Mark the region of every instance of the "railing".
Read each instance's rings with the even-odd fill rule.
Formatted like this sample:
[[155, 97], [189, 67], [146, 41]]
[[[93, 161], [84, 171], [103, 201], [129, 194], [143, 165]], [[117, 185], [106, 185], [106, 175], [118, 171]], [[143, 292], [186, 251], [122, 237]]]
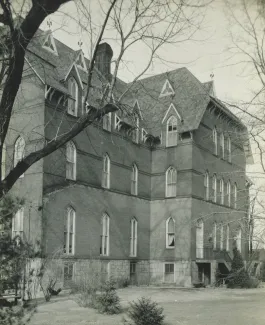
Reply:
[[228, 251], [224, 250], [216, 249], [214, 249], [210, 247], [205, 247], [207, 248], [197, 248], [196, 251], [196, 259], [211, 260], [224, 260], [227, 262], [231, 262], [232, 260], [230, 256]]

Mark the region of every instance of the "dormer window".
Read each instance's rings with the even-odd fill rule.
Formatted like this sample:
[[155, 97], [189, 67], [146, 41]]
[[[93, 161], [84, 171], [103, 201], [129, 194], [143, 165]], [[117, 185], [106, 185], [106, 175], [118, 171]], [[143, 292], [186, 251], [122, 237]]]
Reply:
[[173, 116], [171, 116], [167, 121], [167, 128], [166, 145], [167, 147], [176, 146], [177, 144], [178, 133], [177, 130], [177, 118]]
[[176, 94], [175, 93], [172, 86], [171, 85], [168, 79], [167, 79], [163, 86], [159, 97], [163, 97], [168, 96]]
[[70, 78], [68, 82], [68, 87], [70, 96], [68, 99], [68, 113], [74, 116], [77, 116], [78, 102], [78, 85], [75, 79], [74, 78]]
[[78, 56], [76, 60], [76, 63], [77, 67], [85, 71], [87, 71], [87, 69], [84, 56], [82, 51], [81, 51]]
[[46, 38], [43, 44], [43, 48], [44, 48], [49, 51], [55, 54], [56, 55], [58, 55], [57, 49], [55, 43], [52, 33], [49, 33]]
[[148, 133], [147, 132], [144, 128], [142, 128], [142, 132], [141, 137], [142, 142], [144, 142], [145, 144], [147, 137]]

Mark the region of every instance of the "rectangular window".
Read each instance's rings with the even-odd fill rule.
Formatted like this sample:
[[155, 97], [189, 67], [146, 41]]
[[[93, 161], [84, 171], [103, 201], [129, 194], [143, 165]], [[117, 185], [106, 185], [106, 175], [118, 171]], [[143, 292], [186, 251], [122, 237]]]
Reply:
[[230, 247], [229, 243], [230, 239], [230, 230], [229, 225], [227, 225], [226, 230], [226, 250], [229, 251]]
[[111, 113], [108, 113], [104, 115], [103, 118], [103, 129], [109, 131], [111, 131]]
[[213, 249], [216, 249], [217, 247], [217, 225], [215, 221], [213, 229]]
[[164, 276], [165, 281], [163, 282], [170, 283], [174, 283], [174, 263], [165, 263]]
[[136, 262], [130, 262], [130, 275], [132, 275], [136, 274]]
[[23, 238], [23, 232], [24, 214], [24, 209], [22, 206], [16, 213], [12, 219], [12, 238], [18, 237], [19, 236], [22, 240]]
[[72, 280], [73, 280], [74, 272], [74, 263], [68, 262], [67, 261], [64, 265], [64, 286], [69, 286]]
[[220, 250], [223, 250], [224, 246], [223, 248], [224, 238], [224, 227], [221, 223], [220, 228]]
[[174, 248], [175, 246], [175, 223], [174, 219], [170, 217], [166, 222], [166, 248]]

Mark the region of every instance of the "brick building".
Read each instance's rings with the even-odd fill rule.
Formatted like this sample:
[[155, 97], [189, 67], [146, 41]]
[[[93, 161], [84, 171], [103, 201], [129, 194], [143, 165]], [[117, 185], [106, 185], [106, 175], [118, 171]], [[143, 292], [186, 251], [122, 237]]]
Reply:
[[[235, 244], [246, 259], [248, 247], [245, 230], [248, 207], [248, 184], [246, 174], [246, 163], [251, 157], [247, 136], [247, 130], [240, 120], [219, 101], [215, 94], [213, 82], [201, 83], [186, 67], [168, 72], [140, 80], [133, 84], [128, 84], [118, 79], [112, 97], [113, 102], [124, 94], [121, 102], [123, 110], [105, 116], [78, 135], [64, 148], [60, 149], [32, 166], [17, 182], [12, 190], [14, 194], [26, 198], [25, 206], [15, 217], [12, 231], [20, 231], [27, 240], [34, 242], [40, 241], [45, 253], [50, 254], [60, 247], [64, 250], [64, 280], [78, 276], [81, 269], [89, 268], [92, 261], [97, 261], [103, 275], [129, 279], [134, 283], [173, 283], [186, 286], [198, 281], [213, 282], [217, 268], [223, 273], [229, 270], [232, 249]], [[24, 74], [6, 144], [6, 171], [26, 154], [43, 146], [44, 141], [49, 141], [70, 128], [84, 112], [83, 98], [86, 90], [87, 76], [86, 70], [88, 62], [81, 50], [75, 51], [53, 38], [52, 33], [39, 31], [31, 43], [27, 51]], [[100, 100], [108, 88], [111, 77], [110, 66], [113, 53], [109, 44], [102, 43], [98, 54], [88, 103], [97, 107]]]

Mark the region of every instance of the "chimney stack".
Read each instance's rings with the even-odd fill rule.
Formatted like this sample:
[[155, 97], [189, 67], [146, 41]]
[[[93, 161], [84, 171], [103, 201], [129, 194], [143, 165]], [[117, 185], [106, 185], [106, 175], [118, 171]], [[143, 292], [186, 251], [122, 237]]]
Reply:
[[111, 61], [113, 54], [113, 52], [111, 46], [107, 43], [101, 43], [103, 44], [99, 44], [99, 45], [95, 61], [95, 65], [98, 70], [108, 79], [110, 79], [111, 73]]

